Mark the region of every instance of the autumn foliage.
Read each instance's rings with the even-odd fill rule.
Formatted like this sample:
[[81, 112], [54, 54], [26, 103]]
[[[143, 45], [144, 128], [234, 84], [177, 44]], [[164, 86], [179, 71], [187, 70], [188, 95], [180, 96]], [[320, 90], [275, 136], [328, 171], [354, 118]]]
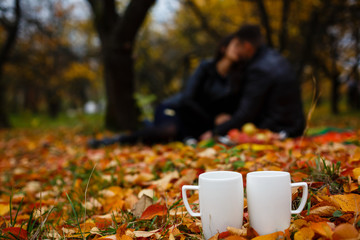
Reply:
[[[305, 209], [301, 214], [292, 217], [291, 226], [284, 232], [278, 232], [260, 237], [249, 225], [249, 217], [245, 200], [244, 209], [244, 223], [241, 230], [229, 226], [228, 231], [215, 235], [212, 239], [349, 239], [358, 239], [360, 224], [360, 162], [359, 131], [331, 132], [317, 136], [280, 140], [276, 134], [250, 127], [242, 131], [232, 130], [229, 134], [235, 145], [230, 147], [211, 141], [201, 142], [195, 147], [176, 142], [163, 145], [145, 146], [141, 145], [129, 146], [120, 146], [116, 145], [94, 150], [85, 148], [88, 137], [84, 136], [72, 129], [62, 129], [50, 132], [44, 132], [40, 130], [14, 130], [0, 132], [0, 229], [2, 238], [9, 239], [177, 239], [202, 239], [201, 220], [190, 216], [184, 208], [180, 188], [185, 184], [197, 185], [198, 175], [206, 171], [225, 170], [237, 171], [243, 174], [244, 181], [247, 173], [260, 170], [281, 170], [290, 172], [293, 182], [306, 181], [309, 187], [309, 196]], [[197, 210], [198, 204], [198, 194], [194, 192], [188, 196], [190, 204]], [[298, 188], [293, 193], [293, 208], [296, 208], [302, 193]]]

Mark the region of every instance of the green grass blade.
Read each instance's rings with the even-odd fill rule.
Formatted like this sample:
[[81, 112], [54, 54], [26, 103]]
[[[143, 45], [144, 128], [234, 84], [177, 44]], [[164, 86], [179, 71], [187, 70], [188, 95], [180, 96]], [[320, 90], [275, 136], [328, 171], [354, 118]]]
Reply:
[[67, 193], [66, 194], [66, 195], [70, 203], [75, 217], [77, 222], [78, 227], [80, 231], [82, 237], [84, 240], [84, 237], [80, 226], [78, 217], [72, 201]]

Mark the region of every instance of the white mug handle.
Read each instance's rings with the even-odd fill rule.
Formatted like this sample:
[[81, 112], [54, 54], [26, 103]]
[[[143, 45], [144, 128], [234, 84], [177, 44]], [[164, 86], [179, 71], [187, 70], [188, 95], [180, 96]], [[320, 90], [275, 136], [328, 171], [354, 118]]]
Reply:
[[293, 183], [292, 182], [291, 187], [301, 187], [303, 188], [303, 192], [301, 201], [299, 206], [298, 209], [294, 210], [291, 210], [291, 214], [297, 214], [301, 213], [301, 212], [305, 206], [307, 200], [308, 194], [308, 187], [306, 182], [300, 182], [298, 183]]
[[200, 217], [200, 213], [197, 213], [193, 212], [189, 205], [187, 198], [186, 191], [189, 190], [199, 190], [199, 186], [185, 185], [183, 185], [182, 188], [182, 195], [184, 204], [187, 210], [191, 216], [196, 217]]

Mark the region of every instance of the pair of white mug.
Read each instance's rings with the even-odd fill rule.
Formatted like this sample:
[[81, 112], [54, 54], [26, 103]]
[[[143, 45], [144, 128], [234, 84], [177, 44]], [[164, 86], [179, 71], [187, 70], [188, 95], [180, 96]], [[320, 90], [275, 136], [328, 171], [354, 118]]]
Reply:
[[[241, 228], [243, 220], [243, 211], [244, 197], [242, 176], [239, 172], [225, 171], [216, 171], [204, 173], [199, 175], [199, 186], [185, 185], [182, 188], [182, 195], [185, 206], [190, 215], [196, 217], [201, 217], [203, 232], [206, 240], [217, 233], [224, 232], [228, 226]], [[305, 206], [308, 194], [307, 184], [305, 182], [295, 183], [291, 183], [289, 172], [273, 171], [260, 171], [258, 172], [252, 172], [247, 174], [247, 203], [251, 227], [255, 229], [258, 234], [263, 235], [279, 231], [283, 231], [290, 226], [291, 214], [299, 214]], [[188, 203], [186, 192], [188, 190], [199, 190], [199, 197], [200, 213], [193, 212]], [[303, 187], [303, 192], [300, 206], [295, 210], [291, 210], [292, 202], [291, 187]]]

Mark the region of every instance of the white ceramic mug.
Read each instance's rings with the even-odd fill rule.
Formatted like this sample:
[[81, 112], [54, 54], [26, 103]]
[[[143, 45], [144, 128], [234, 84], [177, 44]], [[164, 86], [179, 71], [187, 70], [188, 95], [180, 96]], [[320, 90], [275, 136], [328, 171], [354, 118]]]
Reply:
[[[228, 226], [239, 228], [241, 228], [243, 220], [243, 211], [244, 197], [242, 176], [239, 172], [223, 171], [217, 171], [213, 172], [208, 172], [199, 175], [199, 186], [185, 185], [182, 188], [182, 194], [185, 207], [191, 216], [197, 217], [201, 217], [203, 232], [205, 239], [208, 239], [217, 233], [226, 231]], [[199, 198], [200, 212], [198, 213], [193, 212], [188, 203], [186, 192], [188, 190], [199, 190]]]
[[[291, 214], [299, 214], [305, 206], [308, 194], [308, 188], [306, 182], [291, 183], [290, 175], [288, 172], [274, 171], [260, 171], [258, 172], [252, 172], [247, 174], [246, 190], [247, 194], [247, 202], [250, 224], [259, 235], [263, 235], [285, 230], [290, 226]], [[303, 187], [303, 193], [299, 208], [295, 210], [291, 210], [292, 202], [292, 194], [291, 187]]]

